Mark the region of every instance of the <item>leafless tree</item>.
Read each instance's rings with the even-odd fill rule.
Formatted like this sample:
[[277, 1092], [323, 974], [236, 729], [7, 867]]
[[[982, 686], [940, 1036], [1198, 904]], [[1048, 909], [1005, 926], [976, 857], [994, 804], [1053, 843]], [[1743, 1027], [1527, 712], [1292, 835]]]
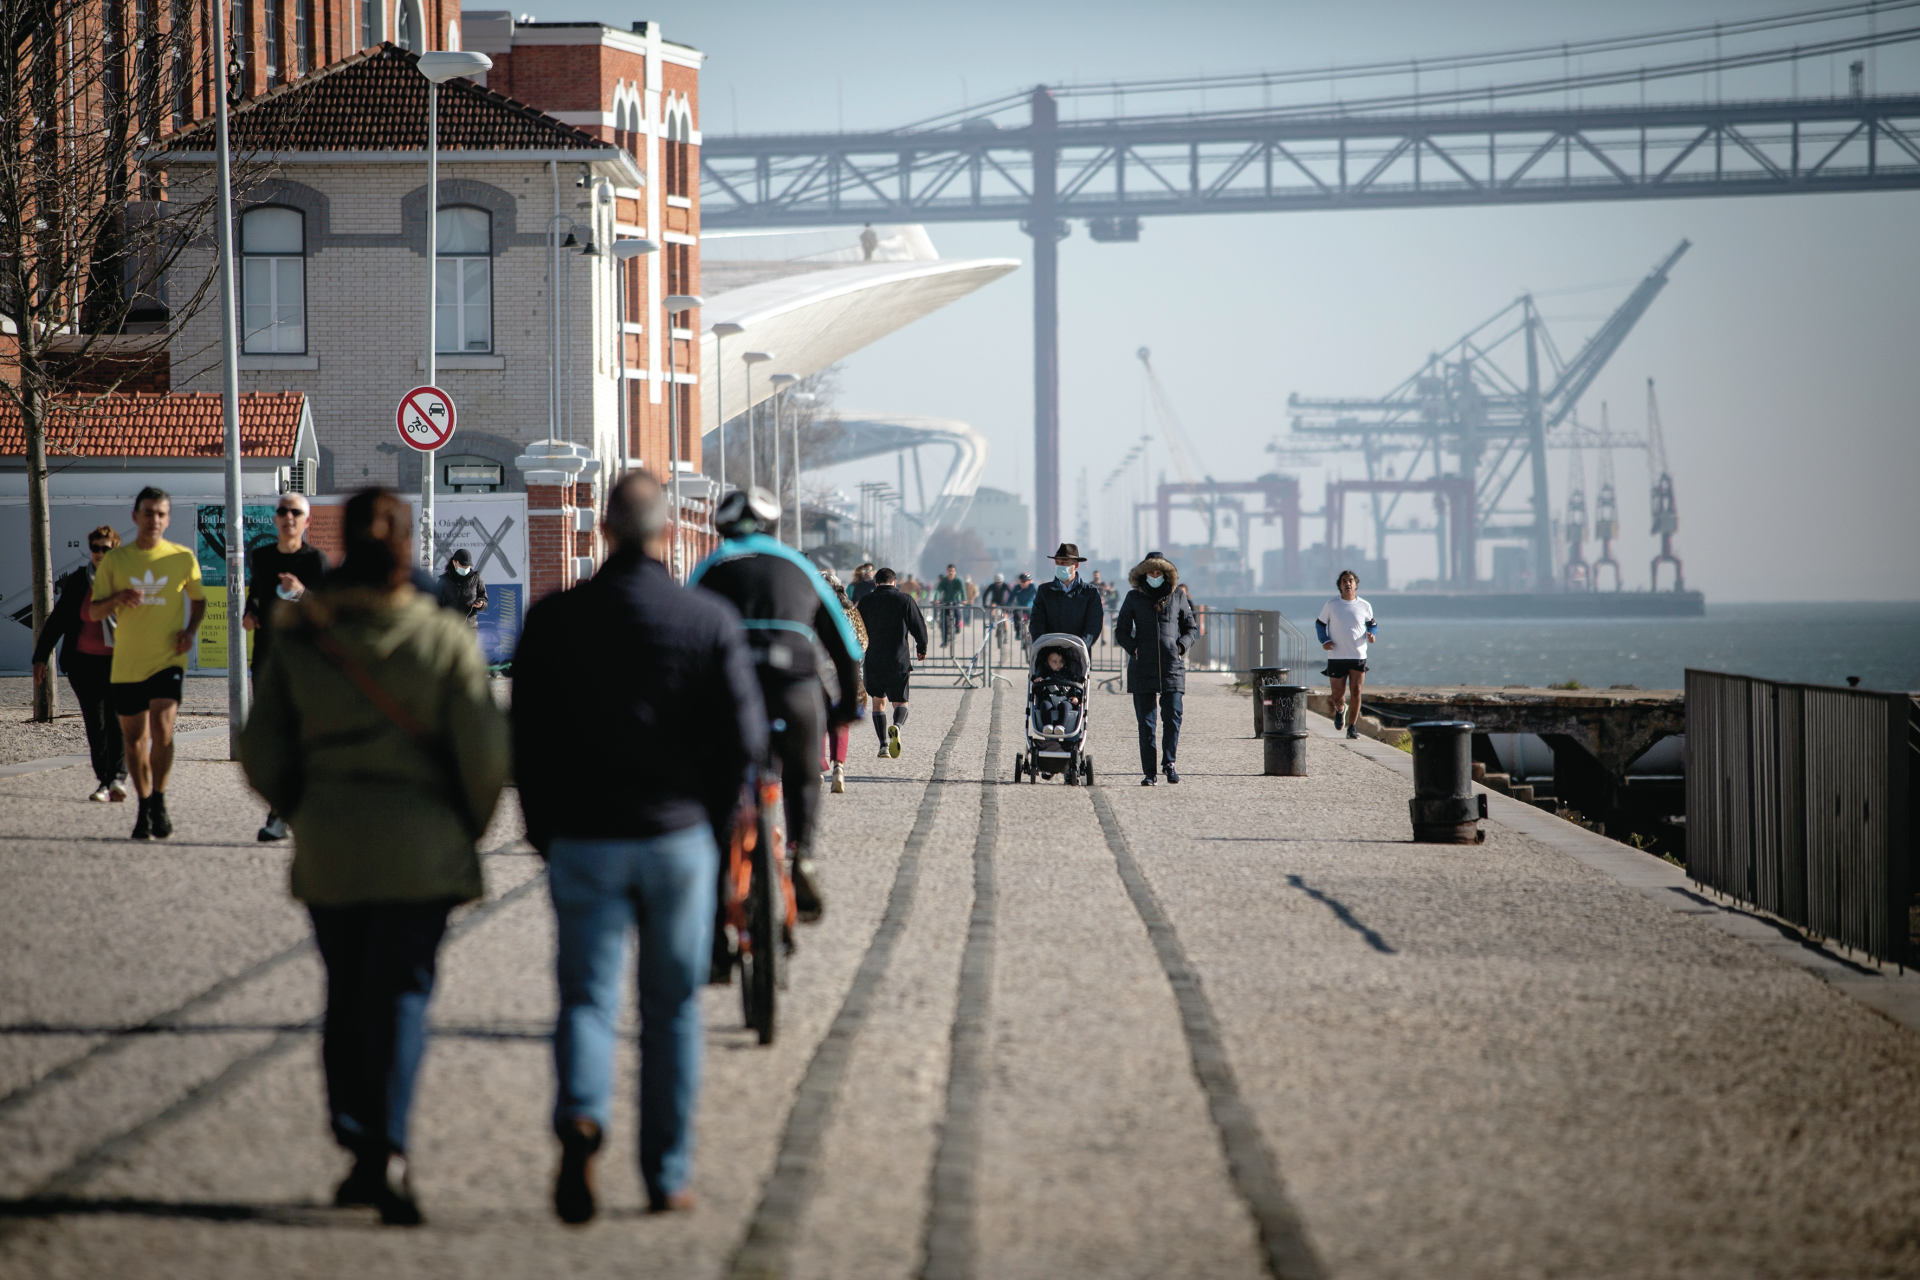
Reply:
[[[842, 429], [834, 403], [838, 392], [839, 364], [818, 371], [793, 384], [790, 391], [781, 397], [779, 454], [784, 468], [790, 468], [794, 432], [797, 424], [803, 465], [817, 465], [817, 461], [839, 440]], [[771, 489], [775, 453], [774, 438], [774, 400], [769, 398], [754, 408], [753, 472], [764, 487]], [[744, 412], [727, 422], [726, 473], [730, 482], [743, 485], [749, 471], [748, 415]], [[812, 400], [796, 399], [794, 392], [806, 393]], [[790, 491], [780, 494], [784, 506], [791, 497]]]
[[[217, 277], [210, 267], [193, 279], [174, 269], [183, 251], [212, 241], [217, 204], [210, 188], [170, 192], [158, 151], [165, 134], [191, 120], [223, 85], [214, 79], [216, 61], [183, 2], [162, 13], [162, 0], [0, 0], [0, 30], [8, 52], [0, 57], [0, 334], [0, 413], [19, 421], [25, 434], [34, 631], [37, 637], [51, 610], [53, 585], [49, 490], [49, 464], [100, 396], [165, 386], [171, 337], [207, 300]], [[272, 148], [257, 138], [235, 168], [235, 187], [249, 184], [270, 160]], [[53, 718], [55, 681], [36, 687], [34, 719]]]

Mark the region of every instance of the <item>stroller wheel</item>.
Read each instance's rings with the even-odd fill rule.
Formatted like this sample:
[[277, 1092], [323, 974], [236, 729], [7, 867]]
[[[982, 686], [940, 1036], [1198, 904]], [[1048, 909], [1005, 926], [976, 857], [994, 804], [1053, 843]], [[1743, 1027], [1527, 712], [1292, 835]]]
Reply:
[[1013, 779], [1016, 783], [1020, 781], [1023, 767], [1023, 756], [1017, 752], [1013, 764]]
[[1084, 785], [1091, 786], [1094, 782], [1094, 770], [1092, 761], [1090, 757], [1083, 757], [1081, 764], [1082, 777]]

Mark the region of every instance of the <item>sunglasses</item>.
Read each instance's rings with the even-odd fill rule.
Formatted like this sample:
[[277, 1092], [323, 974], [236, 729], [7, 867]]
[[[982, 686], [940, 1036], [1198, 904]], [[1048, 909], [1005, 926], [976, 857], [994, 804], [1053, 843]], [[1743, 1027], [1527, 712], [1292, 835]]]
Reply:
[[281, 507], [276, 510], [276, 516], [306, 516], [308, 513], [305, 509], [288, 506]]
[[104, 553], [109, 552], [112, 548], [111, 544], [99, 543], [89, 543], [89, 549], [91, 553]]

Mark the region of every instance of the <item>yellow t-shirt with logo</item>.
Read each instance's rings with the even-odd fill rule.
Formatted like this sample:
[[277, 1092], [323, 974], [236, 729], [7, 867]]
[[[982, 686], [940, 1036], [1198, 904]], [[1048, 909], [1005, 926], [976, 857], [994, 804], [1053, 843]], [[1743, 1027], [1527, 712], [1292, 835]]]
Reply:
[[187, 548], [161, 539], [150, 551], [129, 543], [108, 551], [95, 575], [92, 599], [100, 602], [130, 587], [141, 591], [141, 605], [116, 609], [112, 683], [141, 683], [171, 666], [185, 668], [189, 655], [175, 652], [176, 635], [188, 627], [191, 615], [190, 601], [205, 599], [197, 556]]

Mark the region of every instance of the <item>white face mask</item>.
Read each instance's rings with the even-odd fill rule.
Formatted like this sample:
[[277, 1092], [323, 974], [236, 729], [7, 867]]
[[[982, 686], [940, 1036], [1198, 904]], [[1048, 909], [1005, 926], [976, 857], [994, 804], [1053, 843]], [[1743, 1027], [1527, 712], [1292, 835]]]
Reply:
[[1065, 565], [1060, 565], [1055, 568], [1054, 573], [1055, 579], [1063, 583], [1070, 580], [1073, 576], [1073, 567]]
[[1146, 577], [1146, 581], [1149, 586], [1156, 589], [1160, 587], [1164, 584], [1165, 580], [1164, 576], [1154, 575]]
[[470, 567], [455, 564], [451, 566], [455, 574], [462, 577], [467, 576], [471, 571]]

